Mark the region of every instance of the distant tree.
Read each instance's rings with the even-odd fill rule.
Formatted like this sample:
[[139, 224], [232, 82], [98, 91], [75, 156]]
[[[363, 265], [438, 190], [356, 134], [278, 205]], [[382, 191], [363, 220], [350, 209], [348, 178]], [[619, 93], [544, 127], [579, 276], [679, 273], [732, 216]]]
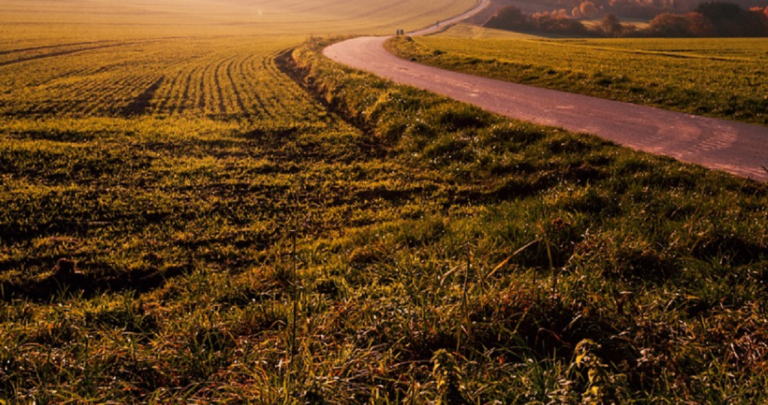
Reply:
[[651, 22], [647, 33], [652, 36], [675, 37], [761, 37], [768, 36], [768, 19], [763, 10], [744, 10], [736, 4], [713, 2], [699, 4], [697, 11], [682, 15], [665, 13], [654, 18]]
[[585, 26], [579, 21], [556, 14], [548, 13], [534, 13], [530, 18], [531, 24], [535, 31], [565, 35], [576, 35], [581, 36], [589, 34], [589, 33]]
[[617, 37], [621, 36], [624, 31], [624, 28], [621, 23], [619, 19], [613, 14], [607, 14], [603, 19], [601, 23], [601, 28], [603, 32], [606, 36], [613, 37]]
[[499, 9], [484, 25], [485, 27], [509, 30], [519, 30], [567, 35], [579, 35], [581, 36], [589, 34], [585, 26], [579, 21], [569, 18], [567, 10], [563, 9], [556, 10], [552, 12], [538, 13], [528, 16], [522, 13], [518, 8], [512, 6]]
[[648, 30], [652, 36], [669, 37], [692, 37], [693, 33], [691, 30], [689, 19], [683, 15], [665, 13], [657, 16], [651, 21]]
[[521, 10], [512, 6], [499, 9], [484, 25], [485, 27], [508, 30], [526, 30], [531, 28], [530, 26], [528, 17], [523, 14]]
[[730, 21], [738, 19], [743, 12], [743, 9], [736, 4], [728, 2], [708, 2], [700, 4], [696, 7], [695, 11], [703, 15], [711, 21], [711, 22], [716, 23], [723, 21]]
[[[660, 14], [666, 13], [675, 14], [683, 14], [693, 11], [702, 3], [716, 1], [727, 1], [735, 4], [746, 10], [758, 6], [764, 9], [768, 3], [764, 0], [534, 0], [526, 0], [526, 2], [534, 2], [539, 6], [549, 7], [548, 11], [566, 8], [570, 10], [570, 16], [574, 18], [593, 18], [597, 15], [612, 13], [621, 17], [643, 18], [649, 20]], [[594, 14], [582, 14], [582, 3], [585, 10]]]
[[703, 38], [706, 37], [712, 37], [716, 35], [715, 30], [710, 21], [700, 13], [694, 12], [687, 13], [683, 16], [688, 19], [688, 28], [691, 32], [691, 36]]
[[728, 37], [749, 37], [764, 36], [768, 35], [768, 24], [764, 13], [750, 11], [742, 9], [739, 5], [733, 3], [717, 2], [707, 2], [697, 6], [696, 11], [704, 16], [712, 25], [714, 32], [717, 36]]

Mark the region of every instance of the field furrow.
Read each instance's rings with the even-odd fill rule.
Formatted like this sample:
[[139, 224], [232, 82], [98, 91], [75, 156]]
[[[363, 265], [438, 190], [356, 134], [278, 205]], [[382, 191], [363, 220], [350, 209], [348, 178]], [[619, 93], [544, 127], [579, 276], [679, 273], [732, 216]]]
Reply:
[[227, 64], [226, 71], [227, 81], [227, 86], [231, 88], [234, 99], [232, 103], [233, 112], [245, 115], [253, 111], [249, 111], [244, 102], [244, 98], [241, 91], [238, 88], [239, 78], [233, 75], [233, 69], [237, 72], [241, 71], [243, 61], [239, 58], [235, 59], [231, 59]]
[[23, 56], [13, 59], [0, 61], [0, 68], [10, 65], [19, 64], [26, 62], [49, 58], [54, 58], [80, 53], [87, 52], [109, 48], [125, 46], [127, 44], [121, 44], [117, 44], [101, 45], [97, 46], [80, 48], [77, 49], [65, 50], [37, 55]]

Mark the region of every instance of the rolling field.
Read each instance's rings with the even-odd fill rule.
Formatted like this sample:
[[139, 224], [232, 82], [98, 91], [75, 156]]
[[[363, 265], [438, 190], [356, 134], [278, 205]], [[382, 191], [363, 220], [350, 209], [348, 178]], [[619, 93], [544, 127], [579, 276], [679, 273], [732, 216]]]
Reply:
[[433, 37], [445, 38], [468, 39], [538, 39], [543, 38], [535, 35], [502, 30], [492, 29], [469, 24], [458, 24], [432, 36]]
[[0, 114], [7, 118], [66, 117], [70, 118], [105, 117], [174, 117], [240, 119], [252, 122], [267, 120], [271, 122], [311, 120], [322, 110], [275, 68], [273, 61], [275, 55], [296, 42], [278, 37], [268, 42], [192, 39], [176, 42], [162, 41], [110, 42], [58, 47], [51, 49], [16, 52], [5, 55], [4, 75], [0, 80]]
[[768, 277], [767, 186], [610, 145], [595, 138], [503, 119], [455, 102], [340, 67], [319, 56], [325, 41], [311, 35], [394, 31], [394, 27], [417, 28], [473, 6], [471, 1], [407, 2], [172, 0], [158, 4], [147, 2], [13, 0], [0, 3], [0, 301], [0, 403], [255, 403], [259, 404], [514, 403], [697, 403], [766, 401], [768, 316], [764, 307]]
[[523, 39], [472, 39], [442, 38], [438, 36], [391, 42], [389, 47], [402, 57], [431, 65], [497, 79], [640, 104], [660, 107], [690, 113], [766, 125], [768, 121], [768, 83], [763, 78], [768, 60], [768, 39], [571, 39], [553, 40]]
[[[431, 179], [404, 184], [398, 174], [407, 169], [383, 159], [385, 155], [357, 129], [329, 111], [276, 67], [275, 57], [313, 34], [393, 31], [397, 27], [414, 29], [468, 9], [473, 1], [403, 2], [303, 2], [171, 1], [160, 4], [99, 1], [32, 1], [0, 3], [0, 305], [0, 401], [50, 403], [77, 401], [159, 402], [239, 397], [214, 381], [225, 361], [233, 366], [233, 352], [208, 357], [208, 338], [259, 342], [264, 332], [280, 338], [284, 323], [278, 289], [271, 310], [258, 303], [272, 291], [250, 281], [281, 274], [280, 265], [292, 218], [302, 217], [300, 240], [311, 240], [343, 229], [414, 215], [422, 209], [407, 198], [393, 202], [376, 197], [391, 187], [427, 187]], [[230, 333], [209, 315], [223, 313], [219, 305], [188, 293], [192, 277], [218, 287], [220, 281], [233, 286], [224, 311], [234, 324], [253, 329]], [[231, 370], [254, 385], [239, 396], [269, 402], [281, 389], [279, 372], [272, 383], [256, 384], [241, 371]], [[234, 308], [252, 308], [235, 316]], [[200, 341], [196, 350], [186, 339]], [[300, 196], [301, 216], [294, 203]], [[271, 281], [284, 286], [281, 276]]]

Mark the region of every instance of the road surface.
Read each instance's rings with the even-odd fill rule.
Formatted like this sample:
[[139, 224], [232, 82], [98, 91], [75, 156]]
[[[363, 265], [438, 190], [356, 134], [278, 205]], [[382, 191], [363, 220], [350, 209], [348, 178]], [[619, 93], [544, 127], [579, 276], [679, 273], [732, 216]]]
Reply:
[[[540, 124], [561, 127], [571, 131], [589, 133], [634, 149], [670, 157], [761, 181], [768, 181], [768, 172], [762, 166], [768, 166], [768, 127], [703, 117], [659, 109], [488, 79], [426, 66], [397, 58], [384, 49], [385, 37], [362, 37], [335, 44], [325, 49], [324, 54], [334, 61], [384, 77], [398, 83], [425, 89], [512, 118]], [[418, 34], [433, 32], [428, 30]]]

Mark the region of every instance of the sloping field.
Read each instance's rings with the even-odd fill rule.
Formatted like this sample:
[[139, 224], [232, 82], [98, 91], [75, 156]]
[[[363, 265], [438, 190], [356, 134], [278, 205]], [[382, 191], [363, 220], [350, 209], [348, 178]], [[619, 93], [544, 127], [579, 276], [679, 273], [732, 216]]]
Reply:
[[393, 32], [397, 28], [413, 29], [462, 12], [473, 5], [472, 0], [445, 0], [431, 3], [417, 2], [280, 1], [247, 2], [229, 1], [183, 1], [135, 3], [81, 1], [83, 0], [4, 2], [0, 7], [0, 21], [4, 34], [0, 42], [0, 114], [5, 117], [67, 117], [191, 114], [201, 116], [277, 117], [296, 114], [286, 97], [307, 97], [290, 90], [291, 84], [270, 65], [275, 54], [298, 43], [311, 34], [370, 32]]
[[396, 27], [410, 30], [430, 25], [436, 21], [460, 14], [476, 5], [474, 0], [392, 1], [375, 0], [362, 2], [343, 0], [281, 0], [171, 0], [160, 2], [131, 2], [83, 0], [32, 0], [28, 1], [10, 0], [0, 4], [0, 21], [4, 34], [0, 42], [0, 48], [16, 43], [33, 43], [43, 38], [51, 45], [70, 38], [115, 39], [123, 38], [200, 35], [209, 37], [216, 35], [289, 35], [365, 33], [370, 34], [394, 34]]
[[570, 39], [554, 40], [532, 39], [468, 39], [425, 37], [407, 41], [394, 42], [394, 48], [402, 57], [431, 65], [497, 79], [686, 112], [759, 124], [768, 124], [768, 82], [763, 80], [768, 62], [768, 39], [640, 39], [626, 40], [604, 39]]
[[520, 33], [509, 31], [486, 28], [480, 26], [468, 24], [457, 24], [440, 33], [434, 35], [434, 37], [447, 38], [470, 39], [533, 39], [542, 38], [535, 35]]
[[768, 280], [767, 192], [764, 185], [624, 149], [591, 138], [507, 120], [427, 93], [397, 86], [321, 59], [322, 40], [289, 52], [312, 35], [388, 32], [428, 25], [471, 7], [474, 2], [228, 1], [9, 1], [0, 6], [0, 403], [255, 403], [260, 404], [669, 402], [674, 403], [765, 402], [768, 362], [765, 284]]
[[[266, 275], [285, 287], [284, 273], [258, 270], [267, 262], [284, 262], [284, 245], [292, 219], [301, 216], [300, 241], [354, 227], [415, 215], [420, 209], [410, 188], [427, 188], [426, 182], [404, 183], [397, 176], [407, 168], [384, 160], [384, 153], [357, 129], [331, 113], [278, 69], [274, 58], [314, 34], [393, 31], [397, 28], [414, 29], [473, 7], [474, 1], [400, 2], [302, 1], [179, 1], [147, 2], [30, 0], [0, 2], [0, 331], [0, 401], [50, 403], [73, 401], [166, 402], [190, 397], [227, 399], [239, 396], [221, 392], [222, 384], [202, 388], [226, 367], [219, 359], [207, 364], [208, 338], [268, 342], [255, 337], [272, 329], [278, 337], [285, 324], [281, 309], [261, 321], [261, 301], [273, 292], [250, 282]], [[217, 279], [236, 286], [225, 310], [254, 305], [252, 330], [230, 333], [217, 321], [206, 326], [199, 322], [218, 305], [191, 298], [187, 278], [218, 285]], [[239, 397], [272, 402], [285, 380], [277, 375], [273, 383], [254, 383]], [[192, 327], [179, 342], [171, 318]], [[379, 197], [392, 187], [403, 197], [389, 202]], [[237, 325], [251, 323], [238, 315]]]
[[274, 67], [273, 60], [277, 53], [296, 42], [285, 38], [273, 38], [269, 41], [192, 39], [119, 42], [103, 42], [93, 45], [66, 46], [43, 52], [36, 50], [3, 55], [6, 60], [0, 80], [0, 113], [7, 118], [64, 117], [80, 117], [177, 116], [235, 118], [254, 120], [311, 119], [304, 110], [314, 110], [315, 116], [321, 109]]

